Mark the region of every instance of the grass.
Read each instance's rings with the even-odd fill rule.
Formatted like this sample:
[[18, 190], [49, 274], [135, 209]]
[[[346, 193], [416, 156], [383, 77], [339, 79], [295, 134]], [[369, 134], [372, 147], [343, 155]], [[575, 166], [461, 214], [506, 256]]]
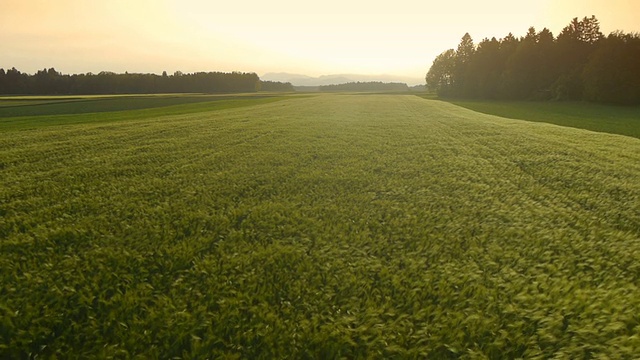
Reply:
[[216, 100], [222, 100], [235, 99], [238, 97], [224, 96], [226, 97], [202, 96], [138, 96], [116, 97], [72, 98], [68, 98], [45, 100], [34, 100], [35, 104], [22, 100], [16, 100], [17, 104], [10, 106], [5, 103], [12, 103], [12, 100], [0, 100], [0, 118], [23, 116], [56, 115], [65, 115], [120, 111], [153, 108], [192, 103], [209, 102]]
[[39, 100], [33, 99], [29, 100], [15, 99], [4, 99], [0, 98], [0, 108], [6, 107], [27, 106], [43, 104], [49, 103], [52, 101], [44, 100]]
[[448, 102], [479, 112], [509, 118], [548, 123], [600, 132], [616, 134], [640, 138], [640, 106], [628, 107], [576, 102], [530, 102], [520, 101], [516, 102], [494, 101], [464, 101], [456, 100]]
[[88, 123], [1, 129], [0, 138], [0, 358], [56, 357], [143, 358], [536, 358], [634, 358], [640, 351], [640, 181], [640, 139], [484, 115], [443, 102], [402, 95], [339, 96], [320, 95], [261, 103], [253, 98], [252, 106], [215, 108], [199, 104], [179, 104], [195, 112], [167, 114], [152, 108], [156, 115], [115, 122]]
[[[96, 123], [151, 118], [160, 116], [193, 113], [262, 104], [282, 100], [287, 97], [268, 95], [210, 95], [190, 95], [166, 96], [152, 95], [150, 96], [109, 96], [73, 98], [69, 97], [53, 98], [36, 98], [32, 100], [14, 100], [0, 99], [0, 129], [22, 129], [69, 124]], [[5, 104], [16, 101], [17, 105], [10, 106]]]

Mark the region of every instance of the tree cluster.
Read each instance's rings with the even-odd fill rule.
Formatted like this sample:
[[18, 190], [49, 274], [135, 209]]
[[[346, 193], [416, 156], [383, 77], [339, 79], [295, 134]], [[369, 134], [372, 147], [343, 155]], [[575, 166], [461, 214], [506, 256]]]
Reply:
[[295, 91], [293, 85], [289, 82], [266, 81], [261, 80], [259, 90], [262, 91], [286, 92], [291, 92]]
[[170, 76], [164, 71], [162, 75], [152, 74], [130, 73], [119, 74], [111, 72], [106, 72], [68, 75], [60, 73], [53, 68], [41, 70], [32, 75], [22, 73], [14, 67], [6, 71], [0, 68], [0, 94], [50, 95], [65, 94], [119, 94], [152, 93], [184, 93], [188, 92], [207, 93], [251, 92], [259, 90], [259, 77], [254, 73], [234, 72], [230, 73], [218, 72], [211, 72], [183, 73], [179, 71]]
[[628, 104], [640, 104], [640, 34], [616, 31], [605, 37], [601, 32], [598, 19], [593, 16], [580, 19], [575, 18], [556, 37], [546, 28], [538, 32], [531, 26], [525, 36], [517, 38], [510, 33], [502, 39], [484, 39], [476, 46], [467, 32], [456, 49], [450, 49], [437, 56], [426, 76], [427, 86], [441, 96], [475, 98], [513, 100], [582, 100], [607, 103]]
[[396, 83], [392, 82], [388, 83], [378, 82], [373, 82], [352, 82], [341, 84], [331, 85], [327, 85], [319, 86], [319, 91], [330, 92], [353, 91], [409, 91], [407, 84], [403, 83]]

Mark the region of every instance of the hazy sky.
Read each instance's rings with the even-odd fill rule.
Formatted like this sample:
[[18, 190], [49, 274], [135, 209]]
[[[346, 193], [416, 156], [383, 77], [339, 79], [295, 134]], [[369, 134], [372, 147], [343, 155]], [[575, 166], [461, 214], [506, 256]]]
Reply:
[[33, 73], [39, 69], [53, 67], [64, 73], [98, 72], [104, 70], [118, 72], [146, 72], [243, 71], [261, 74], [268, 72], [290, 72], [311, 75], [346, 73], [403, 75], [422, 81], [434, 57], [448, 48], [455, 48], [464, 33], [469, 31], [476, 43], [485, 37], [503, 37], [509, 32], [522, 37], [530, 25], [539, 30], [547, 26], [555, 35], [574, 17], [596, 15], [605, 34], [615, 30], [640, 32], [640, 1], [636, 0], [468, 0], [413, 0], [373, 1], [327, 0], [310, 2], [298, 0], [236, 0], [232, 1], [174, 0], [0, 0], [0, 68], [15, 67], [24, 72]]

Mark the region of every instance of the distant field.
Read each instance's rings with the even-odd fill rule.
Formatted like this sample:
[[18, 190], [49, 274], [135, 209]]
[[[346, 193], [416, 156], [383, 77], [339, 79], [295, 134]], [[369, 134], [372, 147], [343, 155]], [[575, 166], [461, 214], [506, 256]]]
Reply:
[[57, 97], [0, 97], [0, 129], [5, 128], [13, 129], [68, 124], [107, 122], [140, 119], [169, 115], [192, 113], [253, 105], [267, 103], [284, 99], [283, 96], [254, 94], [220, 95], [179, 95], [149, 95], [145, 96], [129, 95], [71, 97], [67, 96]]
[[42, 100], [34, 99], [27, 100], [21, 99], [14, 99], [6, 100], [1, 97], [0, 98], [0, 108], [6, 107], [27, 106], [32, 105], [30, 106], [36, 105], [45, 104], [51, 101], [46, 100]]
[[85, 96], [81, 97], [77, 96], [17, 97], [0, 97], [0, 118], [23, 116], [54, 115], [62, 115], [94, 113], [144, 109], [186, 104], [218, 101], [264, 99], [274, 97], [274, 95], [252, 94], [240, 94], [226, 95], [172, 94], [162, 95], [155, 94], [153, 95], [115, 95]]
[[431, 359], [597, 358], [630, 359], [640, 354], [640, 140], [630, 137], [489, 116], [447, 103], [403, 95], [312, 95], [258, 99], [231, 99], [128, 111], [0, 119], [0, 358], [237, 358], [260, 359], [364, 358]]
[[600, 132], [618, 134], [640, 138], [640, 106], [630, 107], [616, 106], [578, 102], [515, 102], [493, 101], [456, 101], [449, 102], [478, 112], [510, 118], [549, 123]]

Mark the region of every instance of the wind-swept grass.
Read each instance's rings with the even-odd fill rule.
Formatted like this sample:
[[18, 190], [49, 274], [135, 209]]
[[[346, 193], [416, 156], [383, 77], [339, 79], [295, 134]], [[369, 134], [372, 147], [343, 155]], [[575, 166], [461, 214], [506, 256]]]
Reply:
[[[338, 96], [322, 95], [204, 112], [159, 116], [159, 109], [131, 111], [127, 121], [77, 124], [0, 131], [0, 358], [56, 357], [105, 358], [431, 358], [435, 359], [520, 358], [634, 358], [640, 351], [640, 139], [489, 116], [446, 103], [407, 96]], [[157, 116], [134, 118], [138, 111], [158, 111]]]

